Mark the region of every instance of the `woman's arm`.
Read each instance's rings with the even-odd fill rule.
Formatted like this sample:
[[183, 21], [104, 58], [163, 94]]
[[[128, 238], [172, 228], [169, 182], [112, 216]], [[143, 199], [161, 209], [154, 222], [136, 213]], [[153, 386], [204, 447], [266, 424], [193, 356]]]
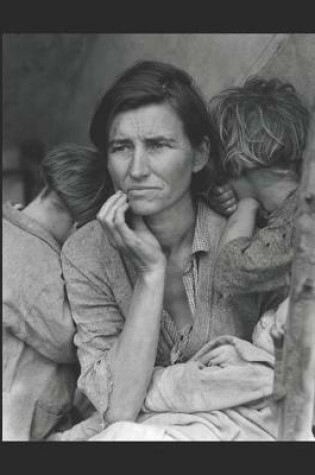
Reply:
[[[116, 420], [131, 420], [137, 416], [138, 404], [141, 408], [147, 385], [154, 367], [160, 323], [160, 313], [161, 297], [164, 280], [163, 273], [138, 278], [133, 289], [118, 254], [108, 243], [105, 235], [99, 240], [101, 230], [95, 225], [91, 233], [83, 236], [83, 240], [75, 233], [69, 240], [63, 250], [62, 259], [68, 294], [77, 328], [75, 342], [81, 367], [81, 373], [77, 385], [86, 395], [102, 416], [108, 422]], [[100, 247], [105, 244], [105, 249]], [[109, 270], [104, 273], [104, 268]]]
[[161, 268], [161, 271], [140, 275], [136, 283], [127, 320], [118, 341], [112, 366], [113, 382], [113, 389], [107, 414], [107, 421], [112, 422], [122, 420], [135, 420], [141, 408], [153, 371], [156, 355], [160, 326], [160, 318], [162, 311], [162, 307], [164, 287], [164, 272]]
[[[115, 194], [104, 204], [97, 218], [106, 232], [101, 232], [99, 226], [92, 227], [90, 235], [83, 234], [83, 240], [75, 234], [63, 248], [63, 266], [69, 298], [77, 326], [76, 343], [81, 366], [81, 373], [78, 385], [108, 422], [136, 419], [142, 405], [155, 363], [162, 310], [166, 261], [158, 242], [150, 232], [141, 218], [136, 218], [132, 229], [126, 225], [124, 214], [128, 206], [124, 195]], [[123, 269], [121, 258], [122, 252], [132, 261], [137, 271], [137, 279], [133, 290]], [[109, 245], [108, 240], [119, 250], [119, 254]]]
[[119, 191], [108, 200], [99, 212], [98, 217], [115, 246], [133, 262], [137, 270], [138, 276], [126, 321], [116, 346], [115, 357], [112, 365], [113, 387], [107, 418], [110, 422], [122, 420], [135, 420], [141, 408], [152, 373], [156, 356], [162, 310], [166, 264], [166, 259], [157, 240], [149, 230], [140, 216], [134, 217], [133, 230], [125, 223], [125, 213], [129, 206], [126, 199], [126, 195]]

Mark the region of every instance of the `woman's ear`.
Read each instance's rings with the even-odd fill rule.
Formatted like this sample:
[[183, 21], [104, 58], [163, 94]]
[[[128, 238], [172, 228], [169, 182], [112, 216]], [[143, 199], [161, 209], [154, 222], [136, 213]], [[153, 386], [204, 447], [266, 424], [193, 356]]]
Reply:
[[210, 151], [210, 142], [208, 137], [204, 137], [204, 138], [199, 146], [195, 151], [193, 170], [194, 174], [202, 170], [206, 165], [208, 163]]

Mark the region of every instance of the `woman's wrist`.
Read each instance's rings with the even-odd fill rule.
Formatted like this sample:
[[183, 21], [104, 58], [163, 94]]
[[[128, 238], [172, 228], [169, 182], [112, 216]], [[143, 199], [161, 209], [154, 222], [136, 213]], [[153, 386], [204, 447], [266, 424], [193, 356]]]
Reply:
[[166, 262], [165, 264], [161, 263], [161, 264], [155, 266], [142, 269], [140, 273], [139, 272], [139, 277], [141, 277], [141, 279], [147, 283], [155, 283], [161, 280], [165, 281], [164, 280], [166, 272]]

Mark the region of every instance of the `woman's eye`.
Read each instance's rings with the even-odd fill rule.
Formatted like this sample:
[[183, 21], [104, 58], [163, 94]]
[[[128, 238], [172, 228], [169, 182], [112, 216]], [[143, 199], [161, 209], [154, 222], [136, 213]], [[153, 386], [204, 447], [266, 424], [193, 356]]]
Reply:
[[149, 144], [149, 148], [153, 150], [158, 150], [163, 148], [167, 146], [167, 144], [162, 142], [155, 142], [157, 143], [153, 143]]
[[116, 146], [112, 146], [110, 149], [110, 153], [117, 153], [126, 151], [128, 148], [128, 146], [126, 145], [118, 145]]

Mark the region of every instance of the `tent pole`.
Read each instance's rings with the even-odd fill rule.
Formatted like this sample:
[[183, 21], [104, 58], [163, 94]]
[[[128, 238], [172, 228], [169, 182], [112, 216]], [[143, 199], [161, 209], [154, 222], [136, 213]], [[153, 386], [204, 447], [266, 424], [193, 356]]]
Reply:
[[[280, 401], [279, 416], [279, 431], [278, 440], [284, 441], [313, 440], [312, 427], [314, 423], [315, 387], [315, 120], [312, 121], [309, 134], [309, 141], [304, 158], [299, 209], [297, 219], [297, 238], [292, 273], [289, 312], [283, 348], [282, 363], [277, 357], [275, 377], [275, 393], [284, 396]], [[280, 352], [276, 349], [276, 356]]]

